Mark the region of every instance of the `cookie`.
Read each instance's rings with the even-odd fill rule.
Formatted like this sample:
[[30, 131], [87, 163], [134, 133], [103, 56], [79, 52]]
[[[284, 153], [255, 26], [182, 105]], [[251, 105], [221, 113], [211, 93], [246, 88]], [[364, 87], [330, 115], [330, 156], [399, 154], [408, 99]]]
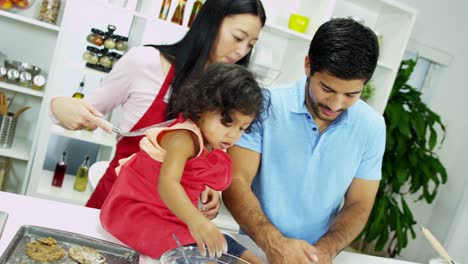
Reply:
[[65, 251], [62, 247], [58, 245], [56, 240], [50, 237], [48, 238], [38, 239], [35, 241], [27, 243], [26, 248], [26, 255], [33, 260], [40, 262], [53, 262], [62, 259], [65, 255]]
[[73, 246], [68, 251], [70, 258], [78, 263], [83, 264], [100, 264], [105, 262], [105, 257], [100, 253], [96, 250], [92, 248], [84, 246]]

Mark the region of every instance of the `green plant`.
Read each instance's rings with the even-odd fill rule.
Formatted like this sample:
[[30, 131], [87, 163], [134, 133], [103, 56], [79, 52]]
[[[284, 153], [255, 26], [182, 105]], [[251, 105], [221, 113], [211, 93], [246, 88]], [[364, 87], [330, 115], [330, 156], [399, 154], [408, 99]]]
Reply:
[[392, 257], [401, 252], [407, 245], [409, 235], [414, 239], [416, 234], [413, 228], [416, 222], [406, 200], [408, 194], [416, 194], [418, 197], [417, 201], [424, 200], [428, 203], [432, 203], [436, 195], [439, 185], [447, 182], [447, 174], [445, 168], [434, 151], [436, 145], [441, 146], [445, 138], [445, 127], [441, 121], [440, 116], [433, 112], [421, 99], [421, 93], [407, 83], [416, 64], [416, 60], [404, 60], [401, 64], [384, 113], [387, 128], [386, 147], [383, 160], [382, 171], [382, 177], [374, 206], [367, 224], [359, 237], [368, 243], [375, 242], [375, 250], [380, 251], [387, 245], [387, 254]]
[[366, 101], [374, 95], [375, 89], [374, 85], [372, 81], [373, 80], [369, 80], [364, 86], [361, 95], [361, 99], [365, 101]]

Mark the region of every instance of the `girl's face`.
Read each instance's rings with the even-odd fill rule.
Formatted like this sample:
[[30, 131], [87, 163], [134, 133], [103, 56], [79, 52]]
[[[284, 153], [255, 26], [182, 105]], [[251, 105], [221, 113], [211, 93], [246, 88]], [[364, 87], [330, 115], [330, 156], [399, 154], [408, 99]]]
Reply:
[[218, 111], [214, 112], [204, 112], [201, 116], [198, 123], [205, 142], [205, 147], [213, 149], [220, 149], [224, 150], [234, 145], [240, 138], [244, 132], [250, 125], [254, 117], [252, 116], [245, 115], [239, 112], [235, 112], [231, 115], [233, 122], [229, 124], [225, 125], [222, 122], [222, 115]]
[[259, 17], [252, 14], [239, 14], [225, 17], [222, 23], [209, 58], [209, 63], [221, 62], [235, 63], [240, 60], [252, 50], [258, 39], [259, 34], [262, 28], [261, 21]]

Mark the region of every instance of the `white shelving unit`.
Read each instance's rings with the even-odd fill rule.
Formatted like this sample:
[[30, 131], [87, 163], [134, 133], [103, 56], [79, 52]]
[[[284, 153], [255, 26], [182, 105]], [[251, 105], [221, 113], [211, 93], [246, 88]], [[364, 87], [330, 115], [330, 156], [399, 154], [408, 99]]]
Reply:
[[40, 91], [37, 91], [30, 88], [27, 88], [17, 85], [4, 82], [0, 82], [0, 88], [3, 89], [16, 92], [23, 94], [30, 95], [38, 97], [42, 97], [44, 96], [44, 92]]
[[[55, 47], [51, 53], [38, 55], [40, 49], [23, 54], [26, 59], [37, 60], [43, 68], [49, 70], [48, 84], [44, 92], [39, 92], [26, 88], [0, 82], [0, 89], [20, 93], [37, 101], [33, 117], [32, 132], [16, 142], [11, 151], [0, 150], [0, 156], [11, 157], [25, 163], [25, 175], [30, 176], [23, 183], [21, 192], [34, 196], [84, 205], [90, 194], [89, 190], [83, 193], [75, 192], [71, 187], [74, 177], [67, 174], [63, 188], [50, 187], [52, 173], [44, 169], [44, 162], [50, 138], [56, 136], [74, 139], [99, 145], [100, 157], [104, 159], [111, 157], [116, 143], [115, 136], [106, 134], [102, 131], [70, 131], [53, 124], [49, 117], [49, 102], [52, 97], [72, 94], [84, 73], [96, 86], [107, 74], [86, 68], [81, 57], [87, 45], [86, 37], [92, 27], [105, 29], [109, 23], [117, 26], [117, 34], [129, 36], [129, 46], [147, 44], [172, 43], [182, 38], [188, 29], [186, 26], [194, 0], [189, 0], [185, 9], [184, 26], [157, 19], [162, 0], [129, 0], [127, 6], [116, 6], [107, 4], [107, 0], [62, 0], [62, 8], [58, 26], [49, 25], [35, 20], [34, 7], [25, 14], [16, 14], [0, 11], [0, 20], [14, 21], [14, 30], [21, 32], [19, 38], [29, 39], [26, 35], [34, 31], [34, 37], [43, 42], [40, 47]], [[310, 43], [317, 28], [332, 17], [362, 17], [366, 25], [383, 34], [383, 43], [377, 69], [372, 80], [377, 88], [376, 95], [368, 102], [379, 111], [383, 111], [404, 51], [415, 21], [416, 11], [393, 0], [294, 0], [288, 1], [262, 0], [267, 13], [267, 23], [261, 33], [260, 39], [256, 46], [251, 62], [261, 66], [265, 66], [281, 74], [269, 85], [273, 86], [291, 82], [304, 76], [304, 60]], [[308, 30], [302, 34], [287, 28], [290, 13], [298, 13], [310, 17]], [[173, 14], [176, 5], [174, 0], [168, 16]], [[18, 44], [12, 43], [6, 48], [11, 50]], [[34, 163], [29, 162], [34, 154]], [[36, 131], [36, 123], [41, 125]]]
[[89, 184], [84, 192], [80, 192], [73, 189], [74, 181], [76, 176], [66, 174], [63, 183], [62, 187], [56, 187], [51, 185], [53, 177], [53, 172], [46, 170], [40, 171], [39, 183], [36, 189], [34, 196], [49, 199], [70, 203], [80, 205], [84, 205], [88, 199], [92, 192], [91, 188]]
[[13, 20], [19, 21], [35, 26], [47, 29], [54, 31], [60, 31], [60, 27], [47, 23], [38, 20], [34, 18], [29, 17], [13, 13], [1, 10], [0, 11], [0, 16], [9, 18]]
[[[43, 74], [47, 75], [50, 71], [50, 66], [54, 53], [54, 49], [58, 35], [60, 32], [60, 26], [49, 24], [36, 19], [39, 13], [41, 1], [35, 1], [31, 7], [25, 10], [13, 9], [8, 11], [0, 10], [0, 25], [3, 37], [0, 43], [0, 51], [6, 55], [7, 59], [29, 63], [37, 66], [41, 68]], [[18, 119], [12, 146], [9, 148], [0, 148], [0, 157], [7, 160], [9, 169], [7, 173], [8, 183], [6, 187], [6, 191], [17, 192], [21, 193], [23, 188], [27, 183], [32, 162], [37, 143], [38, 121], [45, 91], [36, 91], [31, 88], [23, 87], [18, 85], [0, 81], [0, 90], [10, 98], [15, 94], [15, 98], [9, 110], [10, 112], [14, 112], [22, 106], [30, 106], [31, 108], [22, 114]], [[64, 5], [66, 0], [61, 0]], [[59, 24], [62, 19], [59, 16]], [[47, 82], [45, 88], [47, 89]]]
[[12, 145], [10, 148], [0, 148], [0, 156], [6, 157], [23, 161], [28, 161], [29, 159], [29, 154], [31, 151], [31, 141], [28, 140], [23, 138], [14, 138]]

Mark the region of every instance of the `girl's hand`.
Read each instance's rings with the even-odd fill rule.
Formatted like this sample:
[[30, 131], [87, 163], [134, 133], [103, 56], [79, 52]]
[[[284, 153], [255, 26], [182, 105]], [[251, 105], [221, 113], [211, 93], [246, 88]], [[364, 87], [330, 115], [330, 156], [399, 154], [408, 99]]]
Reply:
[[210, 220], [216, 218], [219, 212], [220, 207], [221, 203], [220, 196], [219, 192], [210, 188], [210, 187], [206, 186], [205, 190], [201, 193], [200, 198], [200, 200], [203, 205], [200, 209], [201, 213], [207, 218]]
[[113, 132], [112, 131], [112, 125], [107, 121], [100, 117], [104, 116], [91, 105], [87, 103], [84, 99], [73, 98], [69, 97], [57, 97], [52, 99], [50, 105], [51, 111], [54, 116], [60, 123], [63, 127], [69, 129], [73, 130], [77, 130], [85, 128], [94, 129], [99, 127], [109, 133]]
[[204, 256], [206, 256], [206, 248], [208, 251], [210, 257], [221, 257], [222, 253], [227, 251], [227, 243], [224, 236], [214, 224], [204, 217], [195, 217], [188, 225], [190, 231], [192, 235], [195, 239], [200, 252]]

